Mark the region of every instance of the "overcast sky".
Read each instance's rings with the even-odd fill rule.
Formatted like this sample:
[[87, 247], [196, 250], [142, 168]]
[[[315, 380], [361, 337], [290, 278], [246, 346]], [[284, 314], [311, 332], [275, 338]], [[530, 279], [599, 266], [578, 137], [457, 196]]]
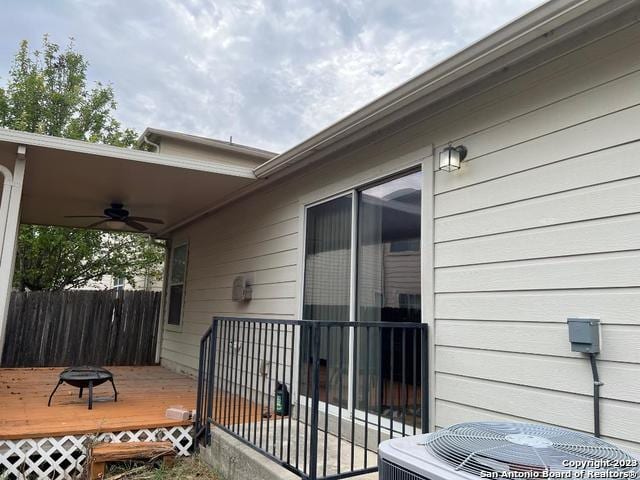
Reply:
[[235, 142], [281, 152], [509, 21], [541, 3], [537, 0], [374, 0], [349, 1], [317, 0], [280, 1], [258, 0], [4, 0], [0, 22], [0, 84], [4, 83], [12, 56], [23, 38], [38, 46], [43, 33], [49, 33], [53, 42], [65, 44], [70, 36], [74, 37], [78, 49], [90, 63], [89, 78], [113, 83], [119, 104], [117, 115], [124, 125], [142, 131], [147, 125], [228, 140], [232, 134]]

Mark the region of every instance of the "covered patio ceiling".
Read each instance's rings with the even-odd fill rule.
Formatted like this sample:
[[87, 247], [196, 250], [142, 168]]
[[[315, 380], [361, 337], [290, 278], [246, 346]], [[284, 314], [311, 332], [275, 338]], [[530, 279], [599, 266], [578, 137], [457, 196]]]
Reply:
[[[223, 201], [225, 197], [255, 181], [252, 169], [221, 162], [187, 158], [133, 150], [7, 130], [0, 130], [0, 163], [13, 171], [18, 145], [26, 145], [26, 165], [22, 192], [21, 223], [75, 227], [84, 227], [100, 219], [65, 218], [74, 215], [100, 215], [112, 203], [121, 203], [134, 216], [159, 218], [163, 221], [162, 225], [147, 224], [147, 232], [163, 236], [175, 226]], [[104, 230], [136, 231], [119, 222], [104, 224]]]

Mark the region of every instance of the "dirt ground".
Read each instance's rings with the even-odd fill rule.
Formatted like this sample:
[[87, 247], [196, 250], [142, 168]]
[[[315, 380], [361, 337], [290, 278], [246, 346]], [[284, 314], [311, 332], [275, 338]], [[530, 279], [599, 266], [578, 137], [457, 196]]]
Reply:
[[223, 480], [220, 476], [215, 473], [207, 464], [195, 457], [190, 457], [176, 460], [175, 464], [170, 468], [159, 465], [131, 464], [116, 464], [110, 465], [104, 480], [194, 480], [198, 479], [207, 480]]

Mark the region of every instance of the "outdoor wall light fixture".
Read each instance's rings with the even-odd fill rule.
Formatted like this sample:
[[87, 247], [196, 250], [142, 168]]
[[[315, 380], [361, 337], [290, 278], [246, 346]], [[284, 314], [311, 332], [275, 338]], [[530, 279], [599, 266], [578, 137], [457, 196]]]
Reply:
[[451, 172], [459, 169], [462, 161], [467, 157], [467, 149], [465, 146], [461, 145], [454, 147], [450, 144], [439, 153], [439, 170]]

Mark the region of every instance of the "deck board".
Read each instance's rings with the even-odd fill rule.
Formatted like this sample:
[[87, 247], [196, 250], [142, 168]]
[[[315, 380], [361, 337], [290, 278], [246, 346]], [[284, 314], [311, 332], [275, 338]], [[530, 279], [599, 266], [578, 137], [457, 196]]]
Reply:
[[[93, 410], [88, 410], [86, 388], [82, 399], [78, 398], [78, 389], [65, 384], [61, 385], [53, 398], [51, 407], [47, 407], [48, 398], [58, 380], [62, 367], [44, 368], [14, 368], [0, 369], [0, 439], [19, 439], [57, 436], [189, 425], [189, 421], [176, 421], [165, 417], [166, 408], [177, 405], [190, 410], [195, 409], [197, 385], [193, 378], [173, 372], [160, 366], [130, 367], [108, 367], [113, 374], [118, 392], [118, 402], [113, 401], [111, 384], [107, 382], [95, 388]], [[262, 409], [239, 397], [228, 395], [223, 400], [228, 410], [216, 412], [216, 420], [226, 424], [238, 424], [261, 419]]]
[[0, 439], [36, 438], [41, 437], [128, 430], [185, 425], [190, 423], [165, 418], [165, 410], [171, 406], [181, 406], [190, 410], [196, 407], [196, 382], [192, 378], [172, 372], [160, 366], [138, 367], [108, 367], [113, 374], [118, 392], [118, 402], [113, 402], [111, 385], [107, 383], [94, 388], [94, 410], [87, 410], [87, 392], [78, 400], [79, 389], [62, 384], [53, 399], [51, 407], [47, 407], [47, 400], [56, 383], [62, 368], [46, 368], [0, 369]]

